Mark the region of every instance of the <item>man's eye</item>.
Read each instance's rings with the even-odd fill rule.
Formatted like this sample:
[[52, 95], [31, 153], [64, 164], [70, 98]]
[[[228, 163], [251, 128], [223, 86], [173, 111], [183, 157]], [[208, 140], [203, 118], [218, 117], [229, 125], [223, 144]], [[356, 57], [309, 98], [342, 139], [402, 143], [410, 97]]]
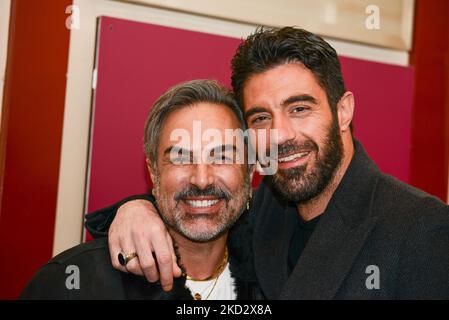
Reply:
[[297, 106], [299, 107], [296, 107], [292, 109], [292, 113], [298, 113], [304, 111], [306, 108], [302, 106]]
[[219, 155], [214, 157], [213, 158], [213, 163], [220, 164], [228, 163], [232, 161], [233, 159], [231, 157], [224, 155]]
[[259, 123], [267, 120], [270, 118], [267, 116], [259, 116], [255, 118], [252, 121], [252, 123]]
[[189, 164], [190, 162], [190, 158], [188, 157], [176, 157], [171, 159], [171, 162], [176, 165], [180, 165]]

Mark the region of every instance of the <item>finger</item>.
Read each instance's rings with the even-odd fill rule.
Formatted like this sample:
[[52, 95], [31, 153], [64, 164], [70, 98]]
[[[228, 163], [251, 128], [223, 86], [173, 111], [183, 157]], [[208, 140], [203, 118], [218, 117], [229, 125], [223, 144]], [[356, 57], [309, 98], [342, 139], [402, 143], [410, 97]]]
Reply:
[[[140, 266], [139, 259], [137, 256], [129, 261], [128, 262], [125, 267], [128, 272], [136, 275], [143, 276], [143, 272]], [[137, 252], [133, 243], [132, 240], [127, 237], [120, 239], [120, 245], [122, 249], [122, 253], [126, 254], [130, 254], [134, 252]]]
[[118, 259], [118, 255], [121, 251], [121, 248], [118, 241], [119, 240], [114, 237], [109, 237], [108, 240], [109, 250], [112, 264], [114, 268], [122, 272], [128, 273], [125, 267], [121, 265]]
[[140, 266], [146, 278], [150, 282], [156, 282], [159, 278], [159, 273], [157, 269], [156, 263], [153, 257], [152, 253], [152, 249], [149, 242], [145, 238], [134, 239], [137, 246], [137, 251], [139, 258]]
[[154, 241], [153, 246], [157, 261], [158, 265], [160, 281], [162, 287], [164, 291], [171, 291], [173, 284], [173, 262], [171, 249], [173, 249], [172, 246], [168, 242], [165, 233], [158, 232], [154, 234]]
[[175, 250], [171, 236], [167, 233], [166, 237], [169, 245], [170, 250], [171, 249], [173, 265], [173, 273], [174, 277], [179, 277], [182, 275], [182, 271], [180, 267], [179, 268], [177, 258], [175, 252]]

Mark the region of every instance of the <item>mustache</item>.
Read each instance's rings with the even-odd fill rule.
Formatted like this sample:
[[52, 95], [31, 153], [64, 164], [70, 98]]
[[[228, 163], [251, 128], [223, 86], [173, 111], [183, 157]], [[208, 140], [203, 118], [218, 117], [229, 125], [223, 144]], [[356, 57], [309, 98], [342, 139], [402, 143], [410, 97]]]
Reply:
[[305, 141], [301, 143], [297, 143], [296, 141], [288, 141], [280, 145], [278, 145], [278, 157], [281, 158], [288, 155], [305, 151], [309, 151], [318, 150], [318, 147], [316, 143], [310, 140]]
[[213, 196], [224, 199], [227, 201], [230, 199], [231, 195], [225, 190], [217, 186], [210, 186], [205, 189], [200, 189], [196, 186], [191, 185], [187, 187], [175, 194], [174, 198], [177, 202], [184, 198], [190, 197]]

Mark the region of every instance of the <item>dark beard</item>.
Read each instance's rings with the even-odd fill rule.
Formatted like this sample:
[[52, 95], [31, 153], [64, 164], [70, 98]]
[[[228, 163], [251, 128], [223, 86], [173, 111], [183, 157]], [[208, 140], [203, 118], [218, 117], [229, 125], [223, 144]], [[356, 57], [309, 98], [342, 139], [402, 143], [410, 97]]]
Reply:
[[301, 147], [296, 145], [279, 145], [279, 157], [286, 154], [290, 150], [295, 149], [304, 150], [304, 146], [314, 152], [317, 156], [315, 166], [310, 173], [306, 173], [307, 167], [311, 163], [301, 166], [283, 170], [278, 169], [276, 174], [268, 178], [269, 183], [273, 188], [275, 193], [287, 202], [301, 203], [305, 203], [315, 198], [323, 192], [330, 182], [341, 163], [343, 156], [343, 147], [337, 119], [334, 119], [328, 131], [322, 152], [322, 157], [318, 157], [318, 145], [314, 142], [310, 140], [306, 141]]

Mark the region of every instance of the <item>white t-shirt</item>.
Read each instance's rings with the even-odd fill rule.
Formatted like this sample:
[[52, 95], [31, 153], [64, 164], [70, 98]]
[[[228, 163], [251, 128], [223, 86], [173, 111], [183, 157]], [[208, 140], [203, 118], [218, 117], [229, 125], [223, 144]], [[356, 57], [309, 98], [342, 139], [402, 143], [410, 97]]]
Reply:
[[186, 280], [186, 284], [187, 288], [191, 291], [192, 297], [197, 293], [201, 294], [201, 299], [204, 300], [207, 298], [207, 300], [236, 300], [235, 285], [234, 280], [231, 276], [228, 263], [223, 271], [219, 276], [218, 279], [214, 279], [206, 281], [202, 281]]

